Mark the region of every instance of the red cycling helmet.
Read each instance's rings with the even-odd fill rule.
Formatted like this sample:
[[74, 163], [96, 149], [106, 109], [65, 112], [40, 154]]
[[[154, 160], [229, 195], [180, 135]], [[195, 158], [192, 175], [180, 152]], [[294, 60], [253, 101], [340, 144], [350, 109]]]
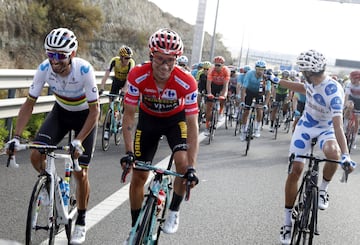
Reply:
[[160, 29], [150, 36], [149, 40], [149, 44], [148, 42], [149, 48], [151, 53], [155, 52], [159, 52], [165, 54], [180, 56], [182, 55], [183, 51], [183, 43], [180, 36], [174, 31], [165, 28], [161, 29]]
[[225, 62], [225, 61], [224, 57], [220, 56], [216, 56], [214, 59], [214, 63], [217, 64], [224, 64]]

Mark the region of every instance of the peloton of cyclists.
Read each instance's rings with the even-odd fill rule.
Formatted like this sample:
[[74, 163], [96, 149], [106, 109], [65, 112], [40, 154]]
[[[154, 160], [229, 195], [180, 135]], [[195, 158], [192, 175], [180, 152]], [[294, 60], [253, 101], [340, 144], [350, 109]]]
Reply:
[[246, 73], [241, 91], [241, 101], [240, 106], [244, 108], [244, 111], [242, 117], [241, 133], [240, 136], [241, 141], [245, 141], [245, 134], [247, 126], [247, 122], [250, 111], [250, 107], [252, 103], [253, 99], [255, 99], [257, 114], [256, 112], [255, 129], [255, 137], [260, 137], [260, 127], [262, 119], [263, 113], [263, 109], [267, 110], [267, 105], [270, 98], [271, 84], [270, 80], [264, 79], [264, 74], [266, 67], [266, 62], [262, 60], [258, 60], [255, 64], [255, 69], [251, 70]]

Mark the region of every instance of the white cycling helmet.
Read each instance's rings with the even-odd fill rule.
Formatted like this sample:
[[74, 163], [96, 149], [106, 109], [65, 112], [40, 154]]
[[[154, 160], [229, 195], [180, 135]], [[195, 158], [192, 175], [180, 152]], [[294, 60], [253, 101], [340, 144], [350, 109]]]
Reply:
[[308, 50], [310, 51], [302, 52], [297, 58], [297, 62], [296, 62], [299, 67], [300, 72], [301, 71], [308, 71], [318, 73], [316, 72], [324, 71], [326, 66], [326, 60], [324, 56], [320, 53], [314, 50]]
[[46, 50], [53, 50], [62, 52], [66, 53], [70, 53], [77, 50], [78, 44], [77, 38], [76, 37], [74, 33], [70, 30], [66, 28], [56, 28], [58, 29], [53, 29], [46, 37], [45, 39], [44, 46]]
[[183, 64], [187, 65], [188, 63], [188, 58], [187, 57], [183, 55], [184, 56], [180, 56], [177, 60], [178, 64]]

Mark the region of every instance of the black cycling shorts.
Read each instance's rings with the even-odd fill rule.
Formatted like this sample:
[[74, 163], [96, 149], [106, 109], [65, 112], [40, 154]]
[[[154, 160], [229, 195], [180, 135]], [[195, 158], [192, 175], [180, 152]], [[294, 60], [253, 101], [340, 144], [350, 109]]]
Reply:
[[151, 163], [154, 157], [158, 147], [159, 141], [161, 136], [166, 136], [168, 144], [171, 149], [178, 145], [186, 144], [187, 140], [187, 127], [185, 117], [185, 111], [182, 111], [170, 117], [165, 117], [163, 118], [150, 115], [139, 109], [139, 118], [137, 127], [134, 138], [134, 152], [136, 160], [142, 161], [146, 162]]
[[[264, 95], [260, 94], [259, 92], [255, 92], [255, 93], [247, 89], [246, 90], [245, 103], [247, 106], [251, 106], [254, 97], [257, 105], [262, 105], [264, 101]], [[250, 108], [248, 107], [243, 108], [249, 110]]]
[[113, 77], [113, 80], [110, 92], [110, 94], [119, 94], [120, 88], [121, 90], [124, 86], [126, 82], [127, 81], [122, 81]]
[[[83, 126], [88, 116], [89, 110], [77, 111], [74, 112], [66, 110], [56, 103], [55, 102], [53, 109], [47, 116], [44, 122], [40, 128], [34, 140], [34, 142], [44, 143], [50, 145], [55, 145], [59, 144], [70, 130], [74, 130], [75, 136], [79, 133]], [[82, 143], [85, 150], [83, 154], [79, 159], [79, 163], [82, 167], [87, 168], [93, 155], [96, 139], [97, 125], [91, 132]]]

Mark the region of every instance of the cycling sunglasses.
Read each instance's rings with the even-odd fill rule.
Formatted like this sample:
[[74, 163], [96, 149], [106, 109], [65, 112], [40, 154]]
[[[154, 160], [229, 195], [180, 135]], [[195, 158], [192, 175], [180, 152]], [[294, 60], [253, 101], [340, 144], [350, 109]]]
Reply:
[[68, 59], [70, 57], [71, 53], [63, 53], [53, 52], [47, 51], [46, 53], [49, 59], [64, 60]]

